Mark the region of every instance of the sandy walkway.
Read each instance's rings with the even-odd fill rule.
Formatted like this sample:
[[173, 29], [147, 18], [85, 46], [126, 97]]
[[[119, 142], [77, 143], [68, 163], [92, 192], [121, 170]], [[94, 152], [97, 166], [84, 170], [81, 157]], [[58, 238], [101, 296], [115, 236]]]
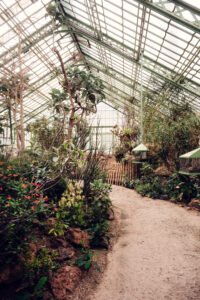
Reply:
[[119, 213], [121, 231], [120, 236], [112, 251], [108, 256], [108, 265], [103, 278], [95, 293], [91, 298], [93, 300], [160, 300], [164, 299], [177, 300], [200, 300], [200, 214], [178, 206], [168, 202], [143, 198], [133, 191], [122, 187], [114, 186], [111, 197]]

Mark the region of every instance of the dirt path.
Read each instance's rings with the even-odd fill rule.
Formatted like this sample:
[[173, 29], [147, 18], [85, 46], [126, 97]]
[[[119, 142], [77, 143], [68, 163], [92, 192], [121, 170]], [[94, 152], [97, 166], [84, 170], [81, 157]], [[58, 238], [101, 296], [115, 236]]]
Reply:
[[159, 200], [154, 200], [142, 197], [132, 190], [121, 187], [114, 186], [111, 196], [114, 204], [119, 212], [119, 219], [121, 230], [119, 238], [108, 257], [108, 265], [102, 280], [95, 293], [91, 298], [93, 300], [160, 300], [164, 299], [177, 300], [200, 300], [200, 214], [196, 212], [190, 211], [171, 203]]

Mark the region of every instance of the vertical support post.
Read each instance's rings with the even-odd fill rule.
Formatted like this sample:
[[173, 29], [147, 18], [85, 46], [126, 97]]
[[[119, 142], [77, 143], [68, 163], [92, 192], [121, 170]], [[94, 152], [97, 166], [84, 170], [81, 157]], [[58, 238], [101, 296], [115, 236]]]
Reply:
[[13, 132], [12, 121], [11, 110], [9, 106], [7, 107], [8, 109], [9, 121], [10, 125], [9, 123], [10, 129], [10, 133], [11, 145], [13, 145]]
[[141, 114], [141, 142], [143, 145], [143, 50], [141, 53], [141, 78], [140, 93], [140, 104], [141, 108], [140, 106]]
[[114, 135], [112, 132], [112, 155], [114, 152], [115, 144]]

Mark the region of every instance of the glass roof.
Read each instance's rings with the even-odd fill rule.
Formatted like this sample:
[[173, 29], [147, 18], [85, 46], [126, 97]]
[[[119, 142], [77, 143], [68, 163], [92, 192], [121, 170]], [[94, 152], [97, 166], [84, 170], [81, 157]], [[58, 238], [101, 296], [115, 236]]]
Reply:
[[[173, 93], [173, 89], [169, 89], [168, 97], [176, 103], [180, 103], [184, 97], [189, 100], [195, 110], [199, 113], [200, 103], [200, 0], [191, 1], [173, 0], [64, 0], [57, 1], [42, 0], [0, 0], [0, 51], [1, 77], [19, 71], [18, 46], [19, 38], [22, 38], [22, 52], [23, 72], [29, 76], [29, 84], [24, 98], [25, 123], [41, 113], [46, 112], [50, 98], [49, 94], [52, 88], [59, 87], [59, 83], [54, 70], [60, 67], [58, 60], [52, 50], [55, 45], [58, 49], [67, 67], [73, 63], [70, 59], [73, 53], [79, 53], [80, 60], [75, 64], [82, 64], [101, 77], [105, 85], [106, 103], [118, 110], [123, 112], [124, 108], [138, 107], [141, 82], [141, 55], [143, 51], [143, 86], [145, 92], [153, 92], [167, 82], [169, 86], [181, 90], [178, 96]], [[46, 12], [46, 7], [51, 3], [59, 2], [59, 9], [65, 17], [66, 28], [62, 31], [58, 24], [53, 22]], [[4, 107], [1, 107], [0, 111], [4, 112]]]

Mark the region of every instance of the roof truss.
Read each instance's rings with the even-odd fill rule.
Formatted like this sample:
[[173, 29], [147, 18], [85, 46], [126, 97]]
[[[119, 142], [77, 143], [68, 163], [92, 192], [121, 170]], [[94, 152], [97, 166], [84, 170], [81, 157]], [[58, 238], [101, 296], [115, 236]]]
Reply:
[[[18, 15], [24, 13], [26, 22], [19, 23], [23, 30], [22, 45], [23, 53], [28, 56], [34, 55], [39, 61], [28, 64], [28, 58], [25, 67], [32, 72], [30, 89], [26, 94], [25, 100], [26, 123], [38, 114], [46, 110], [50, 100], [48, 94], [50, 90], [56, 84], [56, 77], [53, 72], [53, 67], [59, 67], [59, 63], [51, 50], [54, 42], [59, 47], [66, 65], [69, 66], [69, 59], [74, 50], [79, 52], [81, 63], [101, 77], [105, 83], [106, 103], [122, 112], [125, 106], [138, 108], [139, 90], [141, 82], [141, 66], [140, 53], [144, 50], [144, 59], [143, 63], [144, 69], [143, 84], [145, 91], [151, 93], [155, 91], [153, 80], [161, 86], [167, 83], [169, 87], [182, 91], [177, 100], [172, 91], [169, 95], [172, 101], [180, 103], [183, 96], [189, 100], [195, 109], [199, 112], [200, 104], [200, 10], [193, 6], [181, 0], [103, 0], [79, 0], [75, 1], [65, 0], [54, 0], [59, 3], [61, 13], [65, 16], [65, 28], [61, 28], [58, 24], [53, 24], [49, 17], [45, 18], [45, 7], [52, 1], [48, 0], [35, 1], [32, 5], [30, 0], [10, 1], [10, 5], [7, 0], [2, 0], [0, 4], [0, 11], [2, 22], [8, 23], [8, 29], [0, 37], [8, 41], [9, 47], [0, 53], [0, 59], [2, 64], [9, 69], [12, 62], [17, 63], [17, 41], [11, 45], [11, 39], [6, 37], [16, 35], [16, 27], [19, 21]], [[39, 3], [41, 7], [41, 25], [33, 30], [34, 22], [40, 14]], [[28, 23], [32, 30], [28, 33]], [[31, 7], [36, 7], [33, 13]]]

